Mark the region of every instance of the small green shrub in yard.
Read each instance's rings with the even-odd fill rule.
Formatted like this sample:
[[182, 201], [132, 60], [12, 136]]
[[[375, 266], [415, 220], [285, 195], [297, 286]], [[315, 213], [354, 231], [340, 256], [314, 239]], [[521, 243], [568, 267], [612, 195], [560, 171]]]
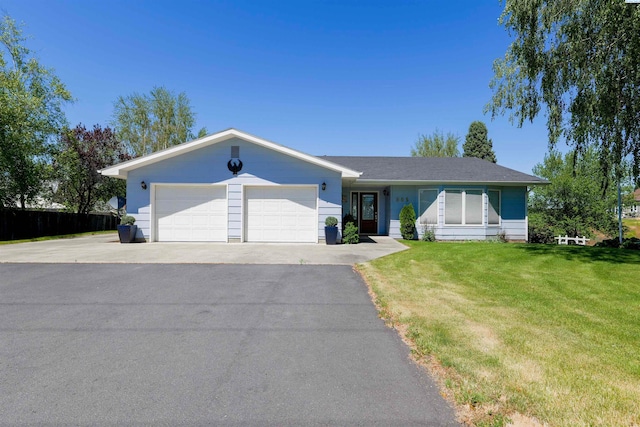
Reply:
[[502, 231], [499, 231], [494, 237], [489, 240], [490, 242], [499, 243], [507, 243], [508, 241], [508, 239], [506, 235], [506, 232]]
[[353, 222], [348, 222], [344, 230], [342, 239], [343, 243], [348, 244], [355, 244], [359, 243], [359, 236], [357, 228]]
[[415, 240], [416, 230], [415, 225], [416, 219], [416, 215], [412, 203], [404, 206], [400, 212], [399, 218], [400, 220], [400, 226], [402, 238], [406, 240]]
[[595, 246], [599, 247], [608, 248], [620, 248], [634, 250], [640, 250], [640, 239], [634, 237], [630, 238], [624, 238], [621, 246], [618, 238], [608, 239], [598, 242]]
[[531, 213], [529, 217], [528, 227], [529, 243], [538, 243], [549, 244], [554, 243], [554, 234], [549, 224], [547, 224], [541, 215], [536, 213]]
[[421, 240], [423, 241], [430, 242], [435, 242], [436, 240], [436, 236], [433, 227], [427, 226], [423, 227], [423, 232]]
[[342, 226], [343, 226], [343, 230], [345, 229], [347, 224], [349, 223], [353, 223], [355, 226], [356, 221], [352, 214], [346, 214], [343, 219]]
[[632, 238], [628, 238], [624, 239], [621, 247], [625, 249], [640, 250], [640, 239], [633, 237]]

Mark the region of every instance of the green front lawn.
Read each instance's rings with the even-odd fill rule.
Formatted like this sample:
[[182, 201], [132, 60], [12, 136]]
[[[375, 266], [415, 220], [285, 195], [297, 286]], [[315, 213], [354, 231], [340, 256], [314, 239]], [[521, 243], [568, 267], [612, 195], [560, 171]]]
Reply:
[[627, 230], [624, 235], [625, 238], [629, 238], [633, 237], [640, 238], [640, 219], [632, 218], [623, 219], [623, 224]]
[[542, 245], [484, 243], [442, 243], [408, 242], [409, 250], [358, 266], [374, 292], [382, 314], [414, 344], [416, 357], [422, 360], [440, 380], [445, 394], [451, 397], [457, 405], [463, 420], [478, 425], [501, 425], [508, 419], [515, 421], [537, 421], [555, 426], [596, 425], [614, 425], [627, 426], [640, 424], [640, 252], [606, 248]]

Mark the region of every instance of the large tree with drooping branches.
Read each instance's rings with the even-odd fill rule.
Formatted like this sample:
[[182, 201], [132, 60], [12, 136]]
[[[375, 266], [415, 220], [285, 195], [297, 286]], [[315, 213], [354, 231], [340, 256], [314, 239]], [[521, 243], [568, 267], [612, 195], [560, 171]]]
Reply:
[[626, 161], [631, 162], [634, 177], [640, 176], [640, 5], [627, 3], [622, 0], [506, 0], [504, 10], [499, 21], [514, 38], [504, 57], [494, 62], [493, 97], [487, 108], [493, 116], [509, 111], [513, 121], [520, 126], [527, 120], [532, 121], [542, 112], [546, 117], [550, 144], [552, 150], [563, 137], [577, 153], [583, 153], [590, 145], [597, 149], [601, 168], [605, 177], [613, 176], [617, 180], [624, 178]]

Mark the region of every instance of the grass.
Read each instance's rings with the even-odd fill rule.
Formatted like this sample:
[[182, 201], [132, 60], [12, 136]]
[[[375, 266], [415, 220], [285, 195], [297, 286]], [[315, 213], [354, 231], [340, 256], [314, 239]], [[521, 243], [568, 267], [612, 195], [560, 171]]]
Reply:
[[99, 231], [80, 233], [63, 235], [51, 236], [44, 236], [36, 238], [17, 240], [0, 241], [0, 245], [17, 244], [19, 243], [32, 242], [51, 240], [72, 238], [92, 235], [105, 234], [109, 234], [118, 233], [114, 230], [109, 230], [105, 231]]
[[428, 365], [441, 383], [443, 393], [452, 399], [457, 406], [462, 420], [477, 426], [504, 425], [510, 420], [544, 423], [555, 426], [605, 425], [640, 426], [640, 252], [606, 248], [517, 244], [408, 242], [409, 250], [357, 266], [371, 287], [383, 316], [401, 331], [412, 344], [416, 358]]
[[630, 218], [623, 219], [623, 224], [627, 231], [623, 234], [625, 238], [629, 238], [633, 237], [640, 238], [640, 219]]

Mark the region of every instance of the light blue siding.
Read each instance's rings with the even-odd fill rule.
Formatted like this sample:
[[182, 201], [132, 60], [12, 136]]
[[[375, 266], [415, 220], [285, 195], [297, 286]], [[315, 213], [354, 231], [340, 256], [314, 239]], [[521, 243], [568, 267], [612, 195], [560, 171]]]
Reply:
[[[129, 172], [127, 183], [127, 211], [136, 218], [140, 231], [139, 237], [149, 238], [152, 225], [150, 184], [161, 183], [228, 184], [228, 239], [241, 239], [243, 224], [243, 185], [311, 185], [320, 187], [322, 183], [326, 183], [326, 191], [318, 190], [318, 237], [324, 239], [324, 221], [327, 216], [334, 216], [341, 219], [341, 177], [339, 173], [237, 138], [232, 139], [199, 149], [150, 165]], [[232, 146], [240, 146], [240, 158], [244, 165], [236, 177], [227, 169], [227, 163], [230, 159]], [[148, 184], [146, 191], [141, 188], [141, 180]]]

